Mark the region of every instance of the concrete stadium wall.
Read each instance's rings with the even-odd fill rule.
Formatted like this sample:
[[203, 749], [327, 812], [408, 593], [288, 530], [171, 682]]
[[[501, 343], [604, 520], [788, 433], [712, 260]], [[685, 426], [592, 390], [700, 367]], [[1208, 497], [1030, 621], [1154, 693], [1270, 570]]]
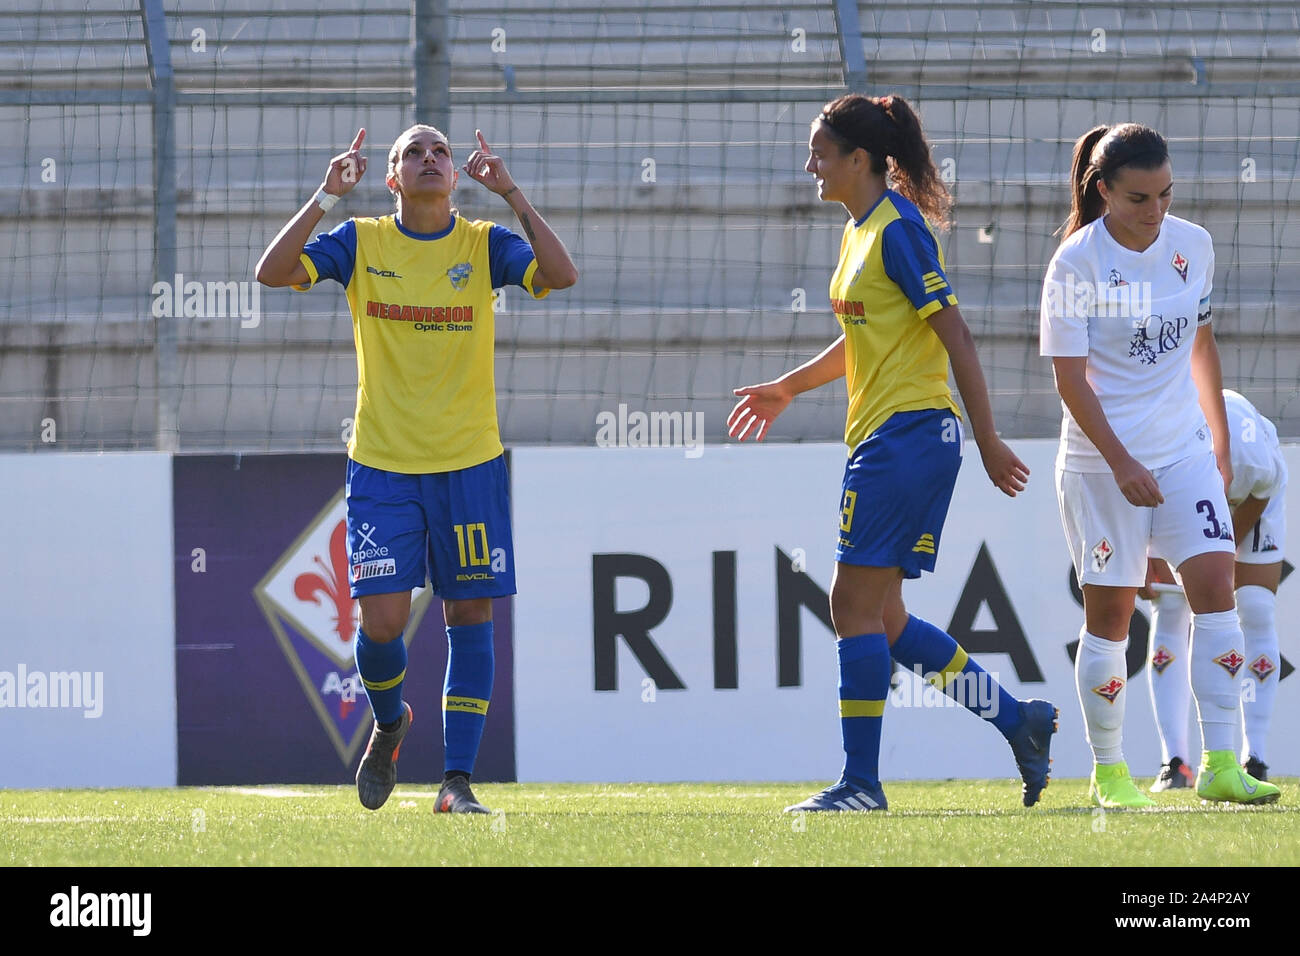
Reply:
[[[505, 105], [476, 100], [471, 90], [503, 88], [508, 66], [518, 88], [673, 86], [834, 85], [843, 81], [829, 4], [801, 2], [644, 16], [614, 6], [593, 25], [541, 1], [498, 14], [452, 12], [453, 146], [462, 157], [480, 127], [575, 256], [581, 283], [541, 304], [514, 297], [499, 325], [497, 378], [503, 434], [510, 443], [590, 443], [596, 415], [620, 404], [703, 413], [711, 440], [721, 440], [732, 386], [770, 377], [809, 357], [837, 333], [826, 297], [843, 215], [818, 203], [802, 164], [819, 97], [754, 103], [568, 102]], [[1035, 303], [1066, 205], [1065, 181], [1072, 139], [1094, 123], [1132, 120], [1154, 124], [1170, 137], [1177, 183], [1174, 212], [1207, 226], [1218, 247], [1215, 316], [1226, 376], [1290, 436], [1300, 436], [1300, 279], [1294, 175], [1300, 131], [1300, 99], [1267, 92], [1300, 57], [1295, 9], [1265, 1], [1238, 5], [1229, 24], [1217, 14], [1086, 0], [1066, 11], [1026, 5], [904, 3], [887, 18], [862, 8], [872, 88], [928, 84], [918, 103], [937, 159], [953, 178], [954, 226], [944, 239], [952, 280], [979, 345], [1004, 434], [1050, 436], [1058, 409], [1049, 369], [1037, 356]], [[41, 420], [53, 417], [73, 448], [148, 448], [153, 436], [151, 129], [148, 106], [44, 106], [0, 107], [0, 136], [19, 147], [18, 160], [0, 171], [0, 301], [0, 448], [41, 449]], [[319, 182], [324, 164], [365, 125], [372, 173], [321, 226], [392, 209], [377, 170], [411, 111], [358, 99], [337, 107], [183, 105], [178, 111], [179, 271], [197, 281], [248, 281], [262, 248]], [[182, 447], [188, 450], [334, 450], [355, 402], [355, 366], [345, 299], [333, 286], [302, 296], [262, 289], [260, 324], [215, 317], [180, 323]], [[309, 0], [277, 0], [259, 17], [167, 7], [179, 89], [354, 89], [361, 65], [368, 84], [402, 90], [410, 83], [407, 8], [359, 5], [356, 16], [321, 16]], [[0, 69], [83, 89], [139, 88], [145, 70], [133, 3], [122, 0], [121, 28], [12, 12], [2, 15], [54, 46], [0, 42]], [[834, 440], [842, 425], [841, 397], [831, 389], [793, 405], [773, 436], [785, 440]], [[1198, 78], [1234, 88], [1232, 95], [1163, 97], [1126, 92], [1158, 80], [1192, 84]], [[465, 215], [513, 224], [503, 204], [466, 180], [456, 198]], [[985, 85], [1024, 83], [1023, 97], [984, 96]], [[42, 183], [41, 162], [55, 156], [65, 177]], [[1073, 97], [1037, 92], [1047, 79], [1078, 91]], [[791, 313], [792, 290], [806, 290], [808, 312]], [[1108, 30], [1106, 51], [1094, 51], [1093, 28]], [[792, 50], [792, 30], [806, 31], [806, 51]], [[204, 29], [210, 43], [195, 51], [192, 30]], [[644, 160], [655, 160], [655, 182], [643, 182]], [[495, 28], [505, 30], [505, 51], [492, 49]], [[95, 62], [72, 55], [94, 41]]]

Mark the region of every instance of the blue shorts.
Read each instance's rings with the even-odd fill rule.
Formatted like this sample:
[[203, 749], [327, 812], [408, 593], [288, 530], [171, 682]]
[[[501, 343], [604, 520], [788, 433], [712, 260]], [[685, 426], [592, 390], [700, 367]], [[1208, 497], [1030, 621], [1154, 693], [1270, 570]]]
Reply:
[[941, 533], [961, 463], [962, 435], [956, 416], [946, 408], [895, 413], [852, 452], [845, 469], [836, 560], [847, 564], [886, 568], [899, 567], [908, 579], [934, 569]]
[[351, 597], [408, 591], [430, 582], [433, 592], [444, 599], [459, 600], [516, 594], [507, 469], [502, 457], [454, 472], [412, 475], [376, 469], [348, 459], [346, 495]]

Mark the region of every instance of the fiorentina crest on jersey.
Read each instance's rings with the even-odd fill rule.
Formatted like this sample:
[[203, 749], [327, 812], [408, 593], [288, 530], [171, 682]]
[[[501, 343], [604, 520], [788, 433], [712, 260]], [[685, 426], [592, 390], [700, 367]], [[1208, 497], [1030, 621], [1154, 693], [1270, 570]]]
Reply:
[[1234, 649], [1229, 651], [1213, 659], [1213, 661], [1226, 669], [1230, 675], [1234, 677], [1240, 668], [1245, 662], [1245, 658]]
[[1151, 660], [1152, 668], [1156, 671], [1157, 675], [1161, 675], [1166, 667], [1175, 660], [1175, 656], [1163, 645], [1160, 645], [1152, 655]]
[[1118, 695], [1122, 690], [1125, 684], [1124, 680], [1118, 677], [1113, 677], [1104, 684], [1097, 687], [1093, 688], [1093, 692], [1097, 694], [1113, 704]]
[[1186, 282], [1189, 266], [1188, 260], [1180, 252], [1176, 251], [1171, 261], [1171, 265], [1180, 276], [1183, 281]]
[[[345, 494], [342, 489], [307, 525], [254, 589], [254, 596], [301, 686], [344, 765], [349, 766], [371, 727], [371, 712], [356, 671], [354, 645], [360, 606], [350, 596]], [[418, 589], [413, 596], [410, 620], [404, 638], [408, 645], [431, 598], [428, 588]]]

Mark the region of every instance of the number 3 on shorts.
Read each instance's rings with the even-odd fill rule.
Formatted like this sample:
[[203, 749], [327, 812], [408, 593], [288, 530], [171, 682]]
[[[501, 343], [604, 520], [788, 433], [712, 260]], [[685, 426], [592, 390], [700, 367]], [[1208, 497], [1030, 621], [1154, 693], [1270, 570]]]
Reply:
[[1204, 514], [1210, 527], [1203, 530], [1204, 536], [1211, 539], [1220, 539], [1222, 532], [1222, 528], [1216, 516], [1213, 505], [1210, 500], [1202, 499], [1196, 503], [1196, 510], [1198, 514]]
[[857, 494], [855, 491], [845, 490], [842, 503], [840, 529], [843, 533], [850, 531]]

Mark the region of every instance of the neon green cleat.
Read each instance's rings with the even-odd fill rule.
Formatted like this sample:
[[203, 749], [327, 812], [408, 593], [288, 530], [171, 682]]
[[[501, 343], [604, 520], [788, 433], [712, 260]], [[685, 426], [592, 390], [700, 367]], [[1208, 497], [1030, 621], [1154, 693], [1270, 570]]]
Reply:
[[1156, 803], [1140, 791], [1133, 782], [1126, 763], [1121, 762], [1116, 764], [1103, 765], [1095, 764], [1090, 781], [1089, 796], [1096, 804], [1104, 808], [1143, 808], [1156, 806]]
[[1280, 791], [1278, 787], [1270, 783], [1258, 780], [1244, 771], [1232, 751], [1205, 751], [1196, 781], [1197, 794], [1204, 800], [1255, 805], [1275, 802], [1279, 799]]

